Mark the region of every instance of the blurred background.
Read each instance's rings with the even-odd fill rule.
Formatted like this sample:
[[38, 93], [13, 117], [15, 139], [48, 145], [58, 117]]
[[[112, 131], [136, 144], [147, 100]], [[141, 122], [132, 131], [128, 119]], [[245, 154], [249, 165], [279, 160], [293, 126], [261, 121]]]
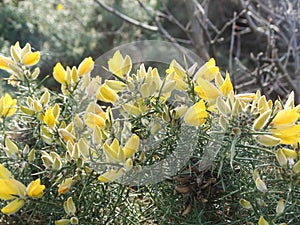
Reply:
[[[91, 56], [95, 59], [107, 51], [119, 45], [139, 40], [163, 40], [175, 43], [191, 50], [205, 61], [211, 57], [215, 58], [222, 71], [229, 71], [237, 92], [254, 92], [258, 89], [269, 98], [274, 99], [279, 95], [281, 99], [285, 99], [290, 91], [295, 91], [296, 101], [300, 104], [300, 64], [299, 45], [300, 1], [296, 0], [136, 0], [63, 0], [59, 1], [55, 0], [44, 1], [40, 0], [0, 0], [0, 54], [9, 55], [9, 47], [18, 40], [23, 47], [28, 41], [34, 49], [41, 51], [41, 61], [39, 65], [42, 70], [42, 75], [52, 75], [52, 68], [59, 60], [64, 65], [78, 65], [84, 57]], [[53, 79], [47, 85], [53, 89], [57, 89], [57, 85]]]

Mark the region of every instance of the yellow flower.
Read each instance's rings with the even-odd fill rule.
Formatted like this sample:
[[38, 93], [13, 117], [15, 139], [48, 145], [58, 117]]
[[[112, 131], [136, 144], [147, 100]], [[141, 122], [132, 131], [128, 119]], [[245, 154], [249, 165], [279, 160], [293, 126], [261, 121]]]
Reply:
[[43, 190], [45, 189], [45, 185], [41, 185], [40, 182], [40, 178], [39, 178], [34, 181], [33, 181], [27, 186], [26, 191], [28, 196], [30, 197], [37, 198], [41, 198], [43, 195]]
[[40, 53], [39, 51], [35, 52], [28, 51], [30, 52], [27, 53], [23, 56], [21, 61], [22, 63], [23, 64], [27, 66], [32, 66], [38, 63], [40, 59]]
[[169, 67], [166, 71], [167, 75], [166, 77], [166, 81], [175, 81], [175, 86], [177, 90], [186, 90], [188, 86], [188, 85], [185, 81], [186, 74], [184, 69], [175, 61], [177, 60], [172, 60]]
[[23, 206], [25, 203], [26, 202], [22, 199], [18, 198], [14, 200], [7, 205], [3, 208], [2, 207], [1, 212], [7, 215], [13, 214], [20, 210]]
[[230, 77], [228, 72], [226, 72], [226, 77], [224, 82], [223, 83], [219, 88], [221, 92], [222, 92], [224, 96], [228, 96], [231, 91], [233, 91], [233, 86], [231, 82]]
[[205, 104], [203, 100], [201, 100], [195, 104], [191, 107], [189, 108], [185, 114], [184, 119], [185, 123], [191, 126], [199, 126], [204, 123], [206, 118], [208, 117], [208, 113], [207, 113]]
[[94, 66], [94, 62], [92, 58], [90, 57], [86, 58], [80, 63], [80, 64], [78, 68], [78, 75], [81, 76], [82, 76], [89, 73], [93, 70]]
[[199, 78], [206, 79], [204, 80], [210, 81], [214, 79], [216, 74], [220, 73], [219, 72], [219, 68], [216, 65], [215, 60], [212, 58], [207, 62], [197, 71], [195, 75], [194, 80], [198, 82]]
[[4, 70], [8, 72], [11, 72], [10, 66], [8, 65], [15, 65], [14, 60], [13, 62], [10, 58], [4, 57], [5, 56], [0, 55], [0, 69]]
[[295, 123], [300, 116], [300, 114], [294, 109], [285, 109], [280, 111], [279, 111], [274, 118], [271, 123], [274, 127], [281, 125], [288, 125]]
[[67, 178], [59, 185], [58, 192], [58, 196], [61, 196], [59, 195], [64, 194], [69, 191], [71, 187], [75, 181], [76, 180], [74, 180], [71, 178]]
[[17, 110], [16, 108], [17, 100], [12, 98], [7, 92], [5, 95], [5, 96], [0, 98], [0, 116], [3, 117], [9, 117], [13, 115], [16, 111]]
[[86, 116], [85, 120], [85, 124], [89, 127], [93, 129], [97, 126], [101, 128], [105, 126], [105, 118], [102, 116], [92, 113], [88, 113]]
[[112, 58], [108, 60], [109, 71], [121, 78], [126, 77], [128, 77], [127, 76], [131, 70], [132, 66], [131, 58], [127, 55], [126, 55], [124, 59], [119, 50], [115, 52]]
[[138, 149], [140, 142], [140, 141], [139, 137], [135, 134], [130, 137], [130, 138], [126, 143], [123, 149], [124, 153], [126, 157], [127, 158], [131, 157]]
[[116, 91], [111, 88], [106, 84], [105, 83], [101, 85], [97, 94], [97, 98], [102, 101], [104, 102], [108, 102], [113, 103], [117, 101], [119, 97], [118, 96], [116, 92]]
[[64, 10], [63, 9], [63, 5], [60, 3], [56, 5], [57, 12], [58, 11]]
[[55, 116], [54, 116], [52, 111], [52, 107], [49, 107], [47, 110], [43, 119], [44, 123], [50, 128], [53, 128], [55, 124], [56, 120]]
[[66, 71], [61, 64], [62, 63], [57, 63], [53, 69], [53, 76], [55, 80], [61, 84], [64, 84], [66, 81], [66, 77], [67, 75]]
[[25, 192], [26, 188], [25, 185], [14, 179], [0, 179], [0, 188], [1, 186], [0, 193], [0, 199], [7, 200], [13, 199], [19, 197], [24, 198], [25, 196]]
[[56, 220], [55, 223], [55, 225], [69, 225], [70, 221], [70, 219], [59, 219], [61, 220]]

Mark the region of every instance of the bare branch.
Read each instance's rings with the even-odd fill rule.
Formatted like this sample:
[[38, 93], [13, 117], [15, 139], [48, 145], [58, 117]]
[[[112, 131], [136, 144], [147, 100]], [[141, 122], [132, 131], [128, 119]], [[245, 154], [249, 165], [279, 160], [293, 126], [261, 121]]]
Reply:
[[120, 18], [125, 21], [129, 23], [147, 30], [154, 31], [158, 31], [158, 28], [156, 26], [152, 26], [148, 24], [138, 21], [124, 14], [119, 11], [118, 11], [112, 7], [109, 6], [105, 4], [100, 0], [95, 0], [101, 7], [107, 11], [108, 11], [112, 13]]

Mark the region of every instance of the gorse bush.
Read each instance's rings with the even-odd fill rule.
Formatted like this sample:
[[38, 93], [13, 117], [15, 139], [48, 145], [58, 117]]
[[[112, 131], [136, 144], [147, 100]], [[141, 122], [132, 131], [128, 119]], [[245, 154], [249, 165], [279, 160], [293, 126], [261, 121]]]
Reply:
[[[299, 193], [300, 165], [299, 156], [300, 106], [295, 106], [293, 91], [286, 102], [268, 100], [260, 92], [240, 94], [235, 93], [228, 73], [223, 77], [212, 58], [202, 66], [179, 65], [174, 59], [163, 74], [159, 74], [158, 69], [142, 65], [133, 73], [131, 57], [116, 51], [109, 61], [107, 70], [113, 74], [113, 79], [102, 80], [100, 76], [90, 76], [95, 64], [91, 57], [86, 58], [77, 66], [70, 67], [57, 63], [53, 69], [53, 77], [61, 85], [61, 93], [55, 93], [43, 86], [44, 80], [37, 79], [41, 70], [37, 66], [41, 52], [31, 50], [30, 43], [21, 48], [18, 42], [11, 47], [11, 57], [0, 56], [0, 68], [11, 75], [6, 81], [14, 87], [10, 93], [6, 93], [0, 100], [1, 131], [0, 156], [0, 190], [2, 223], [31, 224], [162, 224], [299, 224]], [[182, 150], [187, 162], [185, 166], [179, 165], [176, 176], [165, 176], [162, 170], [160, 184], [142, 172], [144, 168], [158, 163]], [[193, 148], [190, 156], [187, 148]]]

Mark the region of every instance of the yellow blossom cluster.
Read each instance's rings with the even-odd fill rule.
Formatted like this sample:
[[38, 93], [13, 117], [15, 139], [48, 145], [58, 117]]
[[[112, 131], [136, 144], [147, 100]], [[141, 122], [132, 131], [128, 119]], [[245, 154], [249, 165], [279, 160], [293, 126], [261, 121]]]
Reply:
[[[0, 68], [9, 73], [8, 83], [17, 88], [25, 86], [27, 91], [21, 95], [10, 96], [7, 92], [0, 100], [0, 116], [3, 123], [12, 125], [11, 120], [16, 119], [14, 124], [22, 124], [13, 128], [25, 127], [32, 130], [33, 143], [23, 143], [21, 138], [3, 132], [3, 150], [8, 160], [22, 162], [32, 165], [42, 174], [46, 173], [55, 181], [50, 188], [54, 188], [58, 199], [72, 193], [72, 188], [86, 178], [94, 178], [99, 182], [105, 183], [117, 181], [135, 168], [141, 166], [146, 156], [144, 139], [157, 134], [164, 123], [173, 129], [178, 129], [182, 126], [190, 126], [209, 129], [211, 123], [218, 122], [222, 132], [233, 140], [230, 149], [230, 163], [233, 167], [235, 143], [254, 143], [259, 147], [269, 148], [280, 167], [291, 170], [295, 174], [300, 174], [300, 163], [298, 150], [300, 126], [298, 122], [300, 115], [300, 106], [294, 104], [294, 93], [292, 92], [285, 103], [279, 100], [274, 101], [268, 100], [259, 90], [255, 93], [236, 94], [227, 71], [223, 77], [213, 58], [200, 67], [196, 63], [190, 67], [181, 65], [174, 59], [165, 72], [141, 64], [136, 71], [132, 71], [133, 65], [130, 55], [123, 56], [120, 51], [116, 51], [109, 60], [107, 70], [113, 75], [112, 79], [102, 80], [101, 76], [91, 76], [95, 61], [90, 57], [85, 58], [78, 66], [64, 67], [60, 62], [53, 67], [53, 77], [61, 86], [61, 94], [55, 93], [39, 85], [34, 86], [40, 71], [38, 67], [34, 68], [40, 58], [40, 52], [32, 52], [30, 44], [26, 44], [22, 49], [18, 41], [11, 49], [11, 57], [0, 56]], [[6, 214], [17, 213], [30, 198], [42, 198], [45, 187], [39, 178], [31, 182], [27, 187], [16, 179], [9, 170], [0, 163], [0, 199], [12, 201], [0, 211]], [[56, 221], [56, 224], [77, 224], [76, 208], [71, 196], [63, 204], [66, 217]], [[268, 193], [267, 183], [254, 171], [254, 183], [257, 190], [263, 193]], [[246, 209], [252, 209], [252, 203], [241, 197], [240, 204]], [[284, 200], [279, 198], [277, 210], [280, 215], [284, 209]], [[262, 215], [259, 219], [259, 224], [269, 224]]]

